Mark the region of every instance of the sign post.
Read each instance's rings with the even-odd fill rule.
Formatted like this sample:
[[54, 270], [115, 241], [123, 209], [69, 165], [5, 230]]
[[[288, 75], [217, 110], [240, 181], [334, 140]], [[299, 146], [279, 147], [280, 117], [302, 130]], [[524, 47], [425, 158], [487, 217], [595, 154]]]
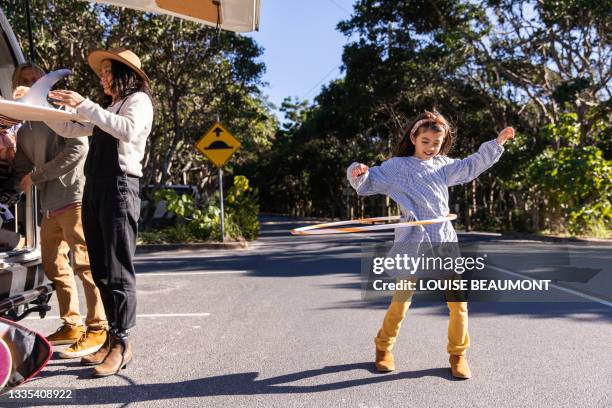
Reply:
[[220, 203], [220, 223], [221, 237], [221, 241], [224, 242], [224, 216], [223, 183], [223, 171], [222, 167], [219, 167], [219, 181]]
[[240, 142], [232, 136], [232, 134], [223, 127], [219, 122], [215, 122], [211, 128], [202, 136], [195, 146], [196, 149], [215, 164], [219, 170], [220, 213], [220, 221], [221, 241], [224, 242], [224, 216], [223, 193], [223, 166], [227, 161], [240, 146]]

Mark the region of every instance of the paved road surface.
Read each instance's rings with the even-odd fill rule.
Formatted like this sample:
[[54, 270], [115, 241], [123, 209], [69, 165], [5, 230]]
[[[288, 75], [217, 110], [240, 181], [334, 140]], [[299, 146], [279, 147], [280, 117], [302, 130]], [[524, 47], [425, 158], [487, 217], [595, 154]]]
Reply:
[[[141, 254], [137, 257], [139, 323], [132, 336], [135, 347], [135, 362], [118, 376], [91, 380], [88, 368], [80, 367], [77, 360], [62, 360], [55, 357], [30, 387], [70, 387], [75, 389], [74, 406], [187, 407], [505, 407], [612, 407], [612, 308], [604, 302], [520, 303], [473, 303], [470, 307], [470, 330], [472, 345], [468, 356], [475, 377], [467, 381], [456, 381], [450, 376], [446, 348], [447, 313], [445, 304], [414, 304], [404, 324], [395, 352], [398, 371], [382, 375], [373, 371], [373, 338], [383, 318], [386, 302], [362, 302], [359, 275], [361, 242], [389, 240], [390, 234], [380, 233], [367, 238], [356, 235], [337, 237], [291, 237], [287, 232], [296, 221], [269, 217], [264, 220], [262, 236], [250, 249], [235, 251], [200, 251]], [[495, 236], [482, 236], [489, 252], [499, 254], [501, 269], [518, 272], [547, 273], [535, 260], [549, 256], [571, 259], [572, 267], [598, 271], [593, 278], [600, 282], [589, 289], [579, 282], [569, 282], [566, 286], [600, 298], [610, 294], [612, 244], [567, 250], [565, 245], [522, 241], [501, 241]], [[48, 319], [28, 318], [26, 325], [47, 334], [59, 326], [56, 303]], [[56, 400], [51, 406], [70, 405]], [[463, 235], [461, 239], [474, 239], [474, 235]]]

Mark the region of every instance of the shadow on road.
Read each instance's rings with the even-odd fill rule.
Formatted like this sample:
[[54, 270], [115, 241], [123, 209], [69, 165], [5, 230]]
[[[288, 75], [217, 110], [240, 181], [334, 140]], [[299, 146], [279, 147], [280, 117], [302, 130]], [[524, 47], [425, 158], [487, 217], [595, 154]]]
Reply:
[[[207, 252], [202, 256], [187, 256], [164, 253], [162, 258], [147, 256], [136, 260], [137, 273], [176, 272], [231, 270], [245, 270], [250, 277], [272, 277], [282, 279], [309, 276], [336, 275], [347, 275], [346, 281], [323, 286], [327, 288], [361, 291], [360, 273], [361, 267], [361, 245], [364, 241], [370, 244], [392, 240], [392, 234], [382, 234], [366, 240], [366, 236], [348, 235], [329, 237], [294, 237], [289, 234], [290, 229], [311, 223], [290, 218], [266, 216], [262, 220], [261, 236], [251, 250]], [[612, 319], [612, 308], [598, 303], [585, 301], [577, 296], [576, 301], [560, 302], [556, 301], [526, 302], [470, 302], [470, 313], [485, 315], [526, 315], [539, 318], [562, 317], [583, 321], [602, 319]], [[549, 267], [551, 262], [568, 263], [568, 254], [566, 248], [556, 252], [553, 246], [538, 247], [522, 243], [528, 248], [500, 249], [501, 253], [509, 259], [505, 261], [517, 271], [538, 279], [556, 279], [578, 284], [590, 280], [602, 270], [582, 267], [557, 266]], [[353, 300], [336, 302], [319, 309], [368, 308], [383, 309], [388, 306], [388, 299], [371, 301], [361, 300], [361, 294], [356, 294]], [[445, 303], [420, 302], [416, 299], [411, 308], [431, 308], [431, 314], [447, 314]], [[610, 252], [603, 247], [584, 248], [586, 258], [610, 257]], [[472, 234], [467, 238], [479, 242], [496, 243], [501, 237], [490, 234]], [[529, 267], [536, 268], [537, 272], [529, 273]]]
[[[122, 376], [129, 384], [117, 386], [110, 386], [79, 389], [76, 393], [76, 399], [70, 402], [85, 405], [93, 405], [127, 403], [146, 401], [234, 395], [297, 394], [303, 394], [330, 391], [393, 381], [416, 379], [424, 377], [437, 377], [450, 381], [455, 381], [448, 368], [435, 368], [415, 371], [397, 372], [390, 374], [380, 374], [375, 371], [372, 362], [364, 362], [331, 366], [283, 375], [271, 378], [258, 380], [258, 372], [250, 372], [217, 376], [173, 383], [145, 384], [133, 384], [129, 378]], [[369, 373], [363, 378], [327, 383], [322, 383], [311, 385], [285, 385], [285, 384], [329, 374], [340, 373], [354, 370], [365, 371]], [[66, 401], [57, 403], [47, 401], [46, 405], [63, 405]]]

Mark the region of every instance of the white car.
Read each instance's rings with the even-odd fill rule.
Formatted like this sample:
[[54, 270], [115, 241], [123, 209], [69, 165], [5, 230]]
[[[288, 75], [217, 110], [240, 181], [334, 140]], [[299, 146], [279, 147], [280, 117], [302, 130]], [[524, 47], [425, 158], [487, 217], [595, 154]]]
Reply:
[[[20, 320], [32, 312], [39, 312], [42, 318], [49, 309], [48, 303], [53, 291], [53, 285], [45, 276], [41, 265], [39, 227], [40, 218], [37, 206], [36, 190], [34, 187], [31, 192], [22, 197], [17, 203], [4, 208], [11, 213], [3, 215], [0, 227], [0, 273], [0, 316], [15, 320]], [[5, 98], [9, 98], [12, 93], [12, 74], [17, 65], [24, 62], [24, 56], [5, 16], [0, 7], [0, 93]], [[16, 245], [7, 245], [7, 237], [16, 237]], [[3, 189], [0, 194], [8, 192]], [[12, 214], [14, 219], [10, 220]]]

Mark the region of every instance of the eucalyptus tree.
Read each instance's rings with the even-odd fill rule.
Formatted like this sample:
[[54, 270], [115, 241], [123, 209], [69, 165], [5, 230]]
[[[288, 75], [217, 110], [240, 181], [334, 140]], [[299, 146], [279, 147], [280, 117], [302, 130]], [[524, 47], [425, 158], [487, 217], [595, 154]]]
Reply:
[[[82, 92], [85, 96], [98, 97], [97, 77], [89, 68], [86, 63], [86, 58], [90, 50], [102, 45], [104, 26], [99, 17], [102, 7], [79, 1], [56, 1], [30, 0], [35, 57], [33, 62], [39, 65], [48, 72], [61, 68], [70, 68], [73, 73], [66, 81], [58, 85], [67, 86]], [[12, 27], [24, 51], [24, 55], [30, 55], [27, 30], [26, 12], [25, 8], [26, 2], [22, 0], [7, 0], [2, 2], [2, 8]]]
[[[437, 109], [455, 124], [457, 136], [451, 156], [465, 156], [475, 151], [481, 142], [494, 137], [500, 129], [511, 124], [518, 129], [518, 141], [509, 145], [501, 163], [474, 182], [451, 190], [451, 201], [458, 204], [464, 223], [472, 222], [485, 228], [570, 228], [575, 232], [592, 223], [609, 225], [612, 215], [609, 203], [611, 142], [610, 131], [610, 31], [610, 5], [606, 2], [570, 0], [556, 2], [495, 0], [487, 1], [444, 0], [438, 1], [358, 0], [349, 19], [338, 24], [338, 29], [347, 36], [342, 65], [344, 77], [323, 87], [306, 119], [284, 139], [301, 153], [290, 157], [295, 173], [306, 179], [307, 200], [295, 197], [294, 207], [309, 209], [309, 213], [331, 215], [344, 204], [344, 167], [356, 159], [373, 165], [390, 156], [397, 141], [405, 135], [410, 118], [426, 109]], [[566, 194], [558, 194], [558, 171], [576, 170], [575, 180], [583, 180], [582, 186], [566, 186]], [[370, 213], [381, 213], [380, 197], [368, 202]]]
[[[143, 184], [189, 183], [199, 186], [205, 197], [212, 194], [216, 186], [216, 169], [194, 148], [194, 144], [218, 118], [241, 141], [241, 147], [226, 168], [231, 172], [234, 166], [257, 160], [261, 152], [270, 147], [277, 125], [269, 104], [261, 91], [265, 66], [261, 60], [262, 50], [252, 38], [228, 32], [218, 32], [214, 29], [175, 18], [144, 13], [111, 6], [102, 6], [81, 1], [59, 0], [30, 0], [37, 63], [47, 70], [67, 67], [74, 71], [68, 83], [59, 84], [73, 89], [98, 101], [102, 101], [96, 74], [87, 65], [86, 58], [90, 50], [97, 48], [127, 47], [133, 50], [141, 59], [151, 81], [156, 103], [154, 128], [148, 140], [145, 154]], [[2, 6], [23, 46], [27, 49], [27, 23], [25, 19], [24, 0], [8, 0]]]
[[232, 161], [238, 164], [251, 159], [268, 144], [276, 125], [260, 89], [265, 65], [257, 60], [263, 51], [251, 38], [227, 32], [218, 33], [212, 28], [173, 18], [114, 9], [107, 11], [109, 26], [107, 44], [113, 46], [121, 45], [133, 48], [143, 59], [152, 81], [157, 104], [155, 128], [149, 141], [145, 167], [149, 180], [159, 183], [186, 181], [204, 187], [214, 174], [214, 168], [192, 147], [218, 117], [241, 141], [242, 147]]

